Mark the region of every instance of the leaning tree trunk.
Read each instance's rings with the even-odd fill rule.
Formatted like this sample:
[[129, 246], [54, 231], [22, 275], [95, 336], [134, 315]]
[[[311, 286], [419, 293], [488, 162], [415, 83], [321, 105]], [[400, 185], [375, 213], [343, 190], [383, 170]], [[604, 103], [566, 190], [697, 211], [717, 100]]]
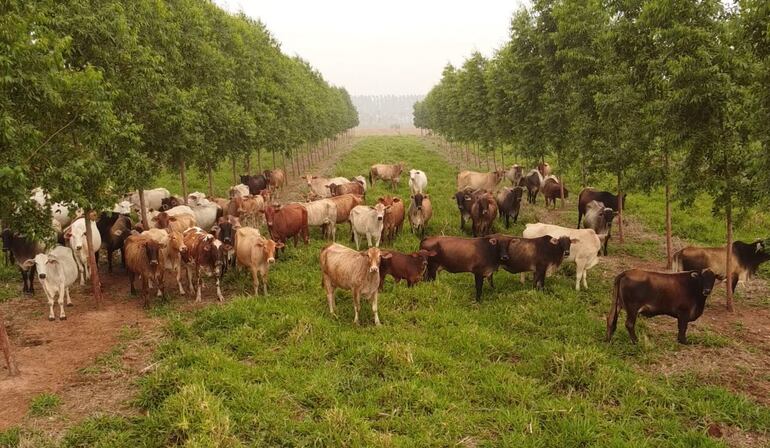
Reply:
[[733, 305], [733, 265], [732, 265], [733, 241], [732, 203], [731, 196], [728, 194], [726, 209], [727, 240], [726, 261], [726, 306], [728, 311], [732, 312], [734, 308]]
[[9, 339], [6, 329], [2, 313], [0, 313], [0, 346], [2, 349], [6, 362], [10, 376], [18, 376], [20, 372], [13, 356]]
[[187, 188], [186, 169], [185, 160], [181, 158], [180, 165], [180, 175], [181, 185], [183, 197], [183, 201], [186, 206], [187, 203], [187, 194], [188, 196]]
[[673, 256], [672, 231], [671, 214], [670, 191], [669, 164], [669, 156], [668, 152], [665, 152], [664, 158], [665, 182], [665, 235], [666, 245], [667, 269], [671, 270], [672, 266]]
[[617, 175], [618, 205], [618, 231], [619, 243], [622, 244], [624, 243], [623, 214], [623, 205], [621, 183], [622, 177], [619, 171]]
[[149, 226], [147, 216], [147, 211], [144, 194], [144, 189], [140, 188], [138, 190], [140, 206], [140, 217], [142, 224], [144, 230], [149, 230]]
[[90, 212], [85, 214], [86, 238], [88, 253], [88, 262], [91, 273], [91, 282], [93, 294], [96, 303], [97, 309], [101, 309], [102, 305], [102, 294], [100, 281], [99, 279], [98, 266], [96, 262], [93, 240], [93, 235], [91, 225]]

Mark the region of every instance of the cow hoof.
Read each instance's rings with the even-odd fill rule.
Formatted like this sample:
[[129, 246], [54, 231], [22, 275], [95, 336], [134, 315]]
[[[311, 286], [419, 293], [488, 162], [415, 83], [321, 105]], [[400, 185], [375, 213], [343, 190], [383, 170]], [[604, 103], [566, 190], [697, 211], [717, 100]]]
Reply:
[[62, 316], [61, 315], [60, 320], [63, 321], [67, 320], [67, 317], [66, 316]]
[[50, 321], [54, 321], [56, 319], [53, 317], [48, 317], [49, 322]]

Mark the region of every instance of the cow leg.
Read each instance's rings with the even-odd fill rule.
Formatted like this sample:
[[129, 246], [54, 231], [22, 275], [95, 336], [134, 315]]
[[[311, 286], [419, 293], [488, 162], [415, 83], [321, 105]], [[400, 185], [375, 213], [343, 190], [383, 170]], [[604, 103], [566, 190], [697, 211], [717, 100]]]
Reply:
[[193, 284], [193, 273], [192, 268], [190, 265], [186, 265], [185, 268], [187, 274], [188, 282], [188, 287], [191, 293], [195, 290], [195, 288]]
[[221, 289], [220, 284], [220, 276], [216, 276], [216, 288], [217, 296], [219, 301], [223, 303], [224, 299]]
[[354, 323], [355, 325], [359, 325], [359, 321], [360, 299], [360, 291], [356, 289], [355, 288], [352, 292], [353, 297], [354, 313]]
[[48, 299], [49, 309], [49, 315], [48, 320], [50, 321], [54, 321], [55, 319], [55, 315], [53, 309], [55, 301], [55, 297], [54, 294], [50, 293], [49, 292], [45, 285], [43, 285], [43, 289], [46, 295], [47, 301]]
[[136, 290], [134, 284], [135, 277], [135, 273], [130, 271], [129, 272], [130, 291], [131, 295], [136, 295]]
[[688, 344], [686, 336], [688, 325], [688, 321], [685, 317], [681, 316], [678, 319], [678, 342], [681, 344]]
[[526, 274], [525, 272], [521, 272], [520, 275], [520, 282], [523, 286], [525, 284], [526, 278]]
[[266, 269], [265, 271], [260, 273], [263, 291], [263, 293], [266, 297], [268, 295], [267, 288], [268, 276], [268, 272]]
[[195, 274], [197, 287], [196, 298], [196, 302], [201, 302], [202, 279], [200, 275], [200, 271], [198, 266], [196, 264], [196, 270]]
[[330, 223], [329, 226], [330, 228], [331, 238], [333, 242], [336, 242], [336, 223]]
[[180, 295], [185, 295], [186, 293], [183, 287], [181, 279], [182, 269], [181, 261], [180, 263], [177, 267], [176, 272], [176, 278], [178, 285]]
[[351, 229], [352, 235], [354, 241], [356, 246], [356, 250], [360, 250], [359, 243], [359, 236], [357, 232]]
[[638, 310], [633, 310], [627, 309], [627, 318], [625, 324], [627, 330], [632, 343], [636, 344], [638, 340], [635, 331], [635, 323], [637, 316]]
[[67, 306], [73, 306], [70, 295], [70, 289], [68, 285], [65, 289], [66, 295], [66, 302]]
[[23, 293], [30, 293], [30, 289], [28, 285], [28, 273], [26, 270], [20, 269], [21, 274], [23, 283]]
[[735, 290], [739, 281], [739, 274], [734, 272], [733, 271], [732, 278], [732, 291], [736, 291]]
[[59, 319], [61, 320], [65, 320], [67, 319], [66, 314], [64, 308], [65, 288], [67, 288], [63, 285], [62, 284], [59, 288], [58, 300], [59, 304], [60, 312]]
[[331, 281], [326, 275], [323, 275], [322, 281], [327, 297], [327, 301], [331, 315], [336, 318], [338, 317], [335, 311], [334, 286], [333, 288]]
[[424, 275], [424, 279], [427, 281], [434, 281], [436, 278], [437, 273], [439, 265], [435, 263], [428, 262], [428, 267], [427, 265], [426, 271]]
[[254, 294], [258, 296], [259, 294], [259, 284], [258, 271], [256, 266], [251, 266], [252, 280], [254, 290]]
[[[113, 250], [109, 249], [108, 249], [107, 253], [108, 269], [108, 273], [112, 273], [113, 271], [112, 261], [113, 255]], [[98, 257], [97, 259], [97, 266], [98, 264]], [[98, 255], [98, 250], [97, 253]]]
[[543, 267], [542, 268], [536, 269], [534, 273], [535, 283], [536, 289], [543, 290], [547, 271], [547, 268]]
[[582, 262], [578, 262], [576, 259], [576, 280], [575, 287], [576, 291], [579, 291], [580, 289], [581, 280], [585, 274], [585, 270], [584, 263]]
[[604, 256], [607, 256], [608, 254], [608, 243], [610, 238], [610, 234], [608, 233], [605, 239], [603, 247], [603, 252]]
[[578, 218], [577, 227], [575, 228], [580, 229], [581, 223], [583, 217], [583, 213], [579, 211]]
[[495, 288], [493, 280], [493, 274], [490, 274], [489, 278], [488, 276], [488, 281], [491, 288], [493, 289]]
[[476, 301], [479, 302], [481, 301], [481, 297], [482, 293], [483, 285], [484, 278], [482, 274], [474, 274], [475, 279], [475, 283]]
[[507, 230], [510, 226], [510, 222], [509, 221], [510, 217], [508, 213], [506, 213], [504, 214], [505, 222], [505, 226]]
[[381, 324], [378, 313], [378, 293], [376, 290], [373, 294], [372, 299], [372, 304], [371, 304], [373, 315], [374, 313], [374, 321], [376, 326], [380, 326]]
[[149, 308], [149, 298], [150, 278], [146, 274], [142, 274], [142, 291], [143, 305], [144, 309]]
[[83, 264], [81, 254], [77, 253], [77, 263], [79, 271], [79, 282], [80, 286], [84, 286], [85, 285], [86, 273], [86, 268]]
[[582, 280], [584, 288], [584, 289], [588, 289], [587, 276], [587, 268], [584, 267], [582, 276]]

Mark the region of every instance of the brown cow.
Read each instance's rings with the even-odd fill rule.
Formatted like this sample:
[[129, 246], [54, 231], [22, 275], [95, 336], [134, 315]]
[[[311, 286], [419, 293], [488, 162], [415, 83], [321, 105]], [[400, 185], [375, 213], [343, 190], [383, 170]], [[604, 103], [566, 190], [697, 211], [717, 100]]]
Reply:
[[405, 207], [403, 201], [398, 197], [388, 195], [378, 198], [378, 202], [386, 206], [384, 218], [384, 222], [381, 239], [387, 243], [393, 241], [402, 228], [405, 217]]
[[[546, 208], [549, 206], [549, 202], [553, 204], [554, 210], [556, 207], [556, 200], [561, 198], [562, 185], [554, 176], [550, 176], [544, 179], [542, 188], [542, 192], [545, 200], [545, 204]], [[563, 186], [564, 197], [565, 199], [569, 197], [567, 188]]]
[[508, 246], [510, 238], [499, 239], [493, 237], [467, 238], [444, 236], [424, 238], [420, 244], [420, 249], [437, 254], [428, 259], [428, 265], [424, 277], [427, 282], [435, 280], [438, 270], [443, 269], [451, 273], [471, 272], [475, 275], [476, 301], [481, 301], [483, 282], [485, 278], [489, 279], [490, 286], [493, 286], [493, 275], [501, 264], [508, 259]]
[[285, 182], [286, 178], [285, 174], [283, 170], [279, 168], [275, 168], [271, 170], [264, 170], [263, 173], [268, 180], [269, 186], [273, 189], [282, 189]]
[[514, 225], [517, 221], [517, 219], [520, 212], [521, 200], [524, 188], [516, 186], [512, 188], [506, 187], [499, 191], [496, 196], [496, 200], [501, 217], [504, 217], [506, 229], [510, 227], [510, 220], [512, 217]]
[[482, 189], [491, 191], [495, 189], [496, 187], [504, 177], [506, 173], [502, 170], [491, 172], [479, 172], [469, 171], [461, 171], [457, 176], [457, 190], [462, 191], [466, 189], [475, 190], [480, 190]]
[[536, 238], [520, 238], [497, 234], [491, 236], [501, 241], [508, 240], [508, 258], [500, 265], [510, 273], [522, 273], [522, 281], [526, 272], [533, 272], [535, 287], [543, 290], [546, 273], [559, 267], [564, 259], [570, 256], [570, 245], [578, 241], [566, 236], [555, 238], [548, 235]]
[[306, 246], [309, 238], [308, 221], [308, 214], [306, 209], [302, 206], [298, 204], [290, 204], [283, 206], [267, 206], [263, 212], [266, 218], [268, 230], [272, 239], [279, 243], [285, 243], [288, 238], [293, 237], [295, 248], [298, 243], [298, 237], [302, 237]]
[[265, 200], [261, 195], [253, 196], [248, 196], [234, 197], [230, 202], [227, 214], [238, 218], [243, 226], [256, 227], [260, 226], [262, 217], [261, 213], [264, 211], [265, 205]]
[[339, 244], [333, 243], [322, 250], [320, 254], [320, 262], [322, 273], [322, 285], [326, 292], [328, 305], [332, 315], [336, 317], [334, 294], [336, 287], [352, 291], [354, 310], [354, 324], [359, 325], [360, 296], [369, 297], [372, 303], [372, 311], [374, 315], [374, 321], [377, 326], [381, 325], [378, 313], [378, 291], [380, 279], [379, 274], [379, 269], [382, 258], [386, 259], [392, 256], [388, 254], [382, 254], [378, 248], [371, 247], [365, 251], [359, 252]]
[[410, 197], [412, 200], [408, 212], [408, 216], [412, 231], [415, 234], [419, 232], [421, 236], [424, 236], [427, 225], [432, 216], [432, 205], [429, 194], [424, 194], [418, 193]]
[[167, 229], [150, 229], [150, 230], [142, 232], [142, 236], [149, 237], [161, 245], [161, 257], [165, 260], [164, 269], [176, 273], [176, 279], [180, 294], [183, 295], [186, 293], [183, 287], [181, 279], [182, 269], [182, 259], [185, 255], [187, 251], [182, 233]]
[[[581, 221], [586, 213], [587, 211], [587, 205], [593, 200], [603, 203], [605, 207], [608, 207], [617, 212], [619, 211], [617, 195], [606, 191], [599, 191], [589, 187], [583, 189], [580, 193], [578, 199], [578, 223], [577, 228], [581, 228]], [[625, 200], [627, 195], [624, 192], [621, 204], [625, 210]]]
[[395, 189], [400, 179], [400, 175], [406, 165], [402, 162], [393, 165], [381, 164], [376, 164], [371, 166], [369, 174], [369, 181], [372, 187], [374, 185], [376, 180], [379, 179], [390, 181], [391, 187]]
[[130, 285], [132, 294], [136, 294], [136, 290], [134, 286], [134, 280], [136, 276], [140, 276], [142, 283], [142, 293], [143, 303], [145, 308], [149, 306], [149, 301], [148, 292], [151, 282], [157, 287], [160, 294], [162, 294], [164, 289], [164, 261], [161, 254], [161, 250], [163, 246], [148, 236], [136, 235], [131, 235], [126, 240], [124, 244], [126, 264], [126, 268], [129, 274]]
[[[704, 248], [691, 246], [682, 249], [673, 255], [673, 272], [709, 269], [713, 272], [718, 280], [723, 281], [727, 278], [726, 264], [727, 254], [726, 247], [708, 247]], [[751, 243], [745, 243], [741, 241], [734, 241], [732, 253], [732, 286], [734, 291], [739, 280], [746, 282], [754, 275], [761, 264], [770, 260], [770, 255], [767, 251], [767, 246], [763, 240], [759, 239]]]
[[472, 232], [474, 237], [488, 235], [492, 230], [493, 223], [497, 216], [498, 210], [496, 202], [491, 193], [484, 193], [476, 197], [471, 207]]
[[[216, 279], [216, 289], [218, 300], [223, 302], [224, 298], [220, 286], [220, 282], [224, 260], [224, 250], [222, 242], [209, 233], [198, 227], [194, 227], [187, 230], [183, 233], [184, 242], [187, 247], [187, 255], [182, 257], [186, 265], [190, 290], [196, 289], [196, 302], [201, 302], [201, 290], [203, 286], [202, 274]], [[195, 271], [196, 287], [193, 287], [193, 270]]]
[[544, 178], [552, 174], [552, 169], [549, 163], [545, 162], [544, 162], [537, 164], [537, 169], [541, 174]]
[[349, 218], [350, 213], [353, 208], [364, 203], [364, 200], [362, 196], [349, 194], [333, 197], [327, 199], [334, 202], [337, 208], [337, 217], [336, 224], [347, 222]]
[[380, 278], [379, 289], [382, 290], [386, 275], [391, 275], [397, 283], [405, 279], [408, 287], [410, 287], [422, 280], [428, 264], [428, 259], [436, 255], [433, 251], [420, 250], [409, 254], [405, 254], [400, 252], [383, 250], [382, 253], [391, 255], [391, 257], [382, 260], [380, 266]]
[[706, 300], [713, 288], [716, 276], [709, 270], [676, 273], [654, 272], [637, 269], [632, 269], [621, 273], [615, 278], [613, 290], [613, 303], [607, 318], [607, 327], [606, 340], [610, 340], [616, 329], [618, 316], [621, 308], [625, 309], [627, 316], [625, 325], [632, 343], [636, 344], [635, 324], [638, 313], [648, 317], [667, 315], [678, 319], [678, 343], [687, 344], [686, 334], [688, 323], [696, 320], [702, 315]]
[[486, 193], [486, 190], [474, 191], [468, 189], [456, 192], [454, 196], [460, 215], [460, 230], [464, 230], [464, 226], [465, 222], [471, 219], [471, 209], [477, 195]]
[[242, 227], [237, 230], [235, 240], [235, 251], [238, 264], [249, 268], [252, 274], [253, 286], [255, 295], [259, 295], [259, 289], [260, 279], [262, 284], [263, 294], [267, 296], [267, 285], [269, 268], [270, 264], [275, 263], [275, 255], [276, 249], [283, 247], [283, 243], [277, 243], [272, 240], [262, 237], [257, 229], [246, 227]]
[[167, 212], [161, 212], [151, 220], [155, 222], [156, 228], [173, 230], [179, 232], [183, 232], [188, 229], [196, 226], [197, 222], [194, 216], [184, 213], [173, 216], [169, 216]]
[[327, 186], [330, 190], [331, 196], [339, 196], [345, 194], [353, 194], [360, 195], [365, 197], [365, 191], [363, 185], [358, 182], [347, 182], [349, 183], [341, 184], [331, 183]]

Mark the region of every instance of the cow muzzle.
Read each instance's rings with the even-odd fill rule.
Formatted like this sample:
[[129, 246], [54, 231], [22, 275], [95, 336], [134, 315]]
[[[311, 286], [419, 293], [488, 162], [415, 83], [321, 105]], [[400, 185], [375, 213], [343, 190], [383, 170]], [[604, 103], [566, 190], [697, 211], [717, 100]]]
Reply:
[[382, 221], [383, 219], [383, 217], [378, 217], [380, 216], [377, 217], [378, 221]]
[[570, 250], [565, 250], [564, 253], [564, 257], [568, 257], [570, 254]]
[[275, 258], [271, 257], [269, 258], [267, 259], [269, 260], [267, 260], [269, 264], [275, 263]]
[[150, 263], [150, 265], [154, 265], [152, 266], [158, 265], [158, 261], [156, 260], [151, 260]]
[[369, 273], [374, 273], [379, 271], [379, 270], [378, 266], [371, 266], [369, 270], [371, 272]]
[[76, 250], [78, 250], [78, 251], [82, 249], [82, 246], [78, 246], [77, 245]]
[[703, 296], [708, 296], [710, 294], [711, 290], [712, 289], [705, 288], [702, 292]]
[[44, 280], [46, 278], [46, 274], [45, 273], [41, 273], [40, 275], [39, 273], [39, 279]]

